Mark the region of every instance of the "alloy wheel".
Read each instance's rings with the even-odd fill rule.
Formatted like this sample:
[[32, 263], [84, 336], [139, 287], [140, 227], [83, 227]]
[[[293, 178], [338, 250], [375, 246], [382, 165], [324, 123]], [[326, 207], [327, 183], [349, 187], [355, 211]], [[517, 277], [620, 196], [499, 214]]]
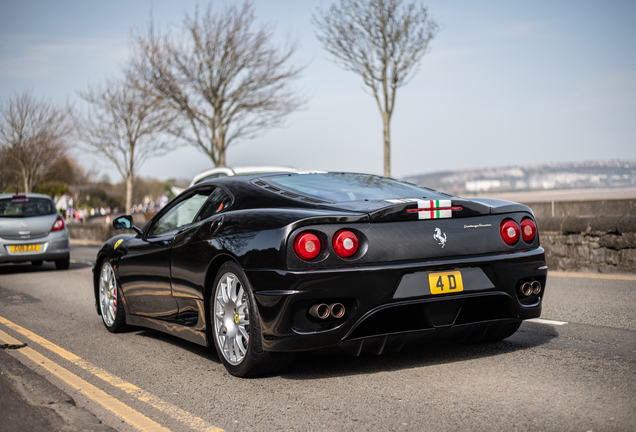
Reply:
[[249, 302], [247, 294], [238, 276], [231, 272], [226, 272], [218, 281], [215, 292], [214, 321], [214, 329], [218, 344], [226, 360], [233, 365], [239, 365], [245, 357], [249, 346]]
[[100, 281], [99, 292], [101, 313], [104, 323], [109, 327], [114, 326], [117, 310], [117, 284], [113, 268], [109, 262], [104, 262], [100, 276]]

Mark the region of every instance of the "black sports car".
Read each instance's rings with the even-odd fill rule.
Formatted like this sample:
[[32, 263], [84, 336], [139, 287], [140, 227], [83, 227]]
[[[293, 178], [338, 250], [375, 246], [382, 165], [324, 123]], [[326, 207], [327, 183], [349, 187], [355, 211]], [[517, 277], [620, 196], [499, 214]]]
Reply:
[[513, 334], [524, 319], [539, 317], [547, 270], [532, 211], [522, 204], [490, 199], [464, 199], [400, 181], [367, 174], [312, 172], [295, 172], [226, 177], [200, 183], [179, 194], [141, 229], [132, 225], [130, 215], [114, 219], [115, 228], [132, 228], [137, 234], [123, 234], [110, 239], [99, 250], [94, 271], [95, 306], [109, 332], [118, 332], [131, 325], [156, 329], [205, 346], [214, 345], [227, 370], [235, 376], [252, 376], [284, 369], [298, 351], [342, 351], [357, 355], [364, 351], [379, 354], [386, 350], [399, 350], [405, 343], [425, 338], [478, 342], [501, 340]]

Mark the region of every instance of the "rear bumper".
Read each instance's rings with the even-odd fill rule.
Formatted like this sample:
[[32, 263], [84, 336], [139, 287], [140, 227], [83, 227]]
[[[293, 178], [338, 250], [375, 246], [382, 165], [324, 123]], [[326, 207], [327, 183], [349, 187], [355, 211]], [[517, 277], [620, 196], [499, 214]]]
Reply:
[[[36, 239], [14, 240], [10, 240], [0, 239], [0, 263], [14, 263], [43, 260], [46, 261], [53, 261], [67, 258], [70, 253], [70, 243], [65, 229], [62, 233], [53, 233], [45, 237]], [[32, 252], [12, 253], [10, 249], [12, 245], [30, 245], [33, 244], [40, 244], [41, 250], [37, 252]]]
[[[420, 338], [453, 338], [469, 332], [484, 331], [489, 327], [540, 316], [547, 272], [543, 248], [503, 254], [424, 262], [302, 271], [270, 270], [245, 270], [254, 292], [261, 323], [264, 349], [271, 351], [291, 351], [332, 350], [356, 352], [363, 350], [374, 352], [395, 348], [408, 341]], [[451, 294], [431, 294], [425, 272], [458, 270], [466, 276], [464, 291]], [[347, 311], [343, 318], [322, 320], [311, 317], [307, 311], [314, 303], [342, 303]], [[542, 290], [539, 295], [526, 297], [519, 293], [523, 282], [535, 280], [541, 282]], [[470, 275], [480, 273], [480, 283], [470, 284]]]

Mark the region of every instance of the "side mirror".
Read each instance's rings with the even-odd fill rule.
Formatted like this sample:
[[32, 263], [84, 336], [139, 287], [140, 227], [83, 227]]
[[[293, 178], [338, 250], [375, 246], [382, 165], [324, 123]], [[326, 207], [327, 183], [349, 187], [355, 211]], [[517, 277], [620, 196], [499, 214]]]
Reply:
[[128, 215], [120, 216], [113, 220], [112, 224], [115, 229], [133, 229], [137, 234], [142, 234], [142, 230], [137, 227], [133, 225], [133, 221], [132, 216]]
[[114, 219], [112, 224], [115, 229], [129, 229], [133, 226], [132, 217], [133, 216], [126, 215], [125, 216], [121, 216], [115, 219]]

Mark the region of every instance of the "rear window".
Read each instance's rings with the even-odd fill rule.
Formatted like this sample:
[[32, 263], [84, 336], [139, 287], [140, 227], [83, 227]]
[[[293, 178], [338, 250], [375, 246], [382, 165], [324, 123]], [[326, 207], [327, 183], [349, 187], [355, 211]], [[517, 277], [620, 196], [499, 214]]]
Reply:
[[0, 199], [0, 217], [8, 218], [13, 217], [32, 217], [52, 214], [56, 214], [57, 212], [53, 202], [49, 199], [44, 198], [22, 197], [17, 198], [6, 198]]
[[378, 200], [412, 198], [430, 198], [444, 196], [430, 190], [406, 183], [383, 177], [367, 174], [345, 173], [316, 173], [314, 174], [296, 174], [275, 176], [265, 178], [268, 182], [305, 195], [309, 195], [333, 202], [341, 202], [367, 200]]

